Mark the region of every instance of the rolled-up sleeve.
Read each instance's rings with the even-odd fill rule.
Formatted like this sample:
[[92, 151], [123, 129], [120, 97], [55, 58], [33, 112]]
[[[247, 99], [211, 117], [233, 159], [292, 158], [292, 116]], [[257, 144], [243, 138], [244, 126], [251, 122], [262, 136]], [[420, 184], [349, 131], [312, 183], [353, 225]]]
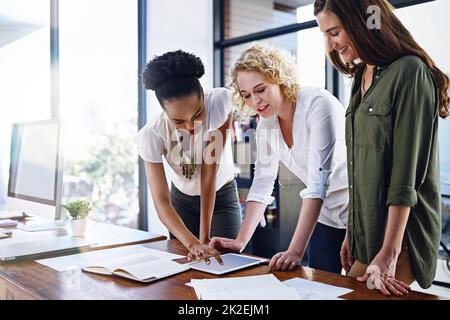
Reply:
[[387, 205], [403, 205], [414, 207], [417, 203], [417, 191], [425, 177], [428, 165], [432, 143], [434, 122], [437, 121], [437, 110], [434, 84], [432, 76], [425, 65], [422, 65], [412, 74], [407, 78], [398, 94], [398, 98], [394, 106], [393, 145], [392, 169], [390, 179], [387, 197]]
[[337, 114], [336, 106], [324, 97], [319, 96], [312, 101], [310, 112], [307, 118], [307, 122], [310, 132], [310, 140], [308, 158], [308, 169], [307, 180], [305, 184], [306, 188], [301, 191], [300, 195], [303, 199], [312, 198], [320, 199], [324, 200], [330, 183], [330, 176], [332, 172], [332, 166], [334, 149], [336, 142], [336, 128]]
[[255, 163], [255, 168], [253, 181], [246, 201], [253, 201], [263, 203], [269, 205], [273, 202], [274, 198], [272, 195], [275, 181], [278, 173], [279, 161], [279, 129], [268, 129], [262, 126], [258, 126], [256, 137], [257, 147], [257, 157]]

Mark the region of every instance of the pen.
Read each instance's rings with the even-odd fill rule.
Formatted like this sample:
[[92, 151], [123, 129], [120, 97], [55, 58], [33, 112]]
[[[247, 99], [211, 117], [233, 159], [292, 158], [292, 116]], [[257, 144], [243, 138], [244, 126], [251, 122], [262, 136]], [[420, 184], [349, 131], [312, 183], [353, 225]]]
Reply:
[[5, 235], [9, 237], [10, 236], [12, 235], [12, 231], [6, 229], [0, 228], [0, 233]]

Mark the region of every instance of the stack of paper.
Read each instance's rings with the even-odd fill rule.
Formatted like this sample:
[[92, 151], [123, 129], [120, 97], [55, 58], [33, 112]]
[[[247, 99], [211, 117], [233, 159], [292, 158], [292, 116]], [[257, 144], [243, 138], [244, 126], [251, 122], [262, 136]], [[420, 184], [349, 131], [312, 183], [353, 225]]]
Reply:
[[303, 301], [304, 300], [340, 300], [338, 297], [349, 293], [353, 291], [352, 289], [345, 288], [329, 285], [322, 283], [314, 281], [307, 280], [299, 278], [293, 278], [282, 282], [286, 285], [290, 287], [295, 289]]
[[15, 220], [9, 219], [0, 219], [0, 227], [14, 227], [18, 225], [18, 224]]
[[27, 216], [27, 215], [20, 211], [14, 210], [0, 210], [0, 219], [10, 219], [23, 218]]
[[195, 291], [198, 298], [202, 300], [298, 300], [300, 298], [295, 289], [287, 286], [281, 282], [272, 274], [263, 275], [243, 277], [208, 279], [192, 279], [191, 284]]
[[209, 279], [192, 279], [189, 285], [193, 287], [198, 298], [204, 300], [341, 300], [337, 297], [350, 293], [353, 289], [344, 288], [299, 278], [294, 278], [281, 282], [272, 274], [264, 275], [244, 277]]
[[0, 228], [0, 239], [5, 238], [11, 237], [12, 233], [12, 231], [8, 229], [6, 229]]

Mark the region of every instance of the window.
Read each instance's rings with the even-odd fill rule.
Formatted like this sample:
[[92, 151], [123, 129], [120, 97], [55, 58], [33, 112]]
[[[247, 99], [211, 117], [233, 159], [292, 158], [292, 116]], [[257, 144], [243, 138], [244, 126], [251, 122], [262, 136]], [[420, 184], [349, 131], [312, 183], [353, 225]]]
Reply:
[[[224, 27], [225, 38], [233, 38], [289, 24], [314, 20], [313, 6], [310, 1], [248, 1], [244, 2], [229, 0], [225, 2], [225, 22]], [[299, 65], [300, 86], [313, 86], [325, 88], [326, 84], [325, 79], [326, 58], [324, 52], [324, 46], [323, 37], [319, 29], [315, 27], [306, 29], [296, 32], [290, 32], [261, 40], [283, 49], [290, 53]], [[223, 49], [223, 65], [224, 85], [229, 85], [231, 81], [230, 72], [234, 62], [241, 52], [253, 44], [253, 40], [246, 43], [229, 46]], [[257, 122], [240, 121], [234, 123], [238, 134], [243, 132]], [[244, 165], [240, 165], [238, 178], [247, 179], [251, 179], [250, 173], [251, 169]], [[244, 152], [244, 148], [237, 146], [237, 150]], [[238, 185], [243, 181], [238, 179]], [[238, 135], [238, 141], [242, 138]]]
[[77, 1], [60, 1], [60, 112], [65, 124], [65, 153], [64, 200], [82, 197], [92, 198], [96, 203], [93, 219], [129, 227], [137, 228], [139, 207], [138, 194], [138, 155], [133, 136], [137, 133], [138, 63], [138, 16], [137, 1], [81, 0]]
[[[326, 84], [325, 74], [326, 60], [323, 48], [323, 37], [314, 22], [312, 1], [294, 0], [287, 0], [241, 1], [229, 0], [224, 2], [225, 7], [224, 40], [216, 38], [216, 55], [220, 50], [222, 61], [215, 61], [217, 70], [223, 75], [223, 80], [217, 73], [215, 77], [217, 86], [230, 84], [230, 71], [236, 59], [242, 51], [253, 44], [253, 39], [263, 39], [258, 41], [267, 42], [288, 52], [293, 56], [299, 66], [300, 86], [313, 86], [325, 88]], [[302, 186], [296, 182], [295, 190], [291, 188], [289, 197], [287, 191], [280, 191], [276, 182], [273, 195], [276, 199], [268, 208], [265, 213], [267, 228], [258, 228], [252, 242], [245, 250], [261, 256], [270, 256], [281, 250], [289, 243], [298, 214], [298, 193]], [[245, 213], [245, 202], [252, 179], [253, 163], [255, 156], [256, 148], [247, 129], [256, 127], [258, 120], [256, 116], [249, 121], [235, 121], [234, 126], [236, 132], [235, 159], [245, 159], [246, 164], [236, 163], [236, 171], [239, 196], [243, 213]], [[280, 178], [285, 175], [280, 170]], [[278, 214], [283, 210], [283, 216]], [[291, 202], [295, 198], [295, 205]], [[216, 29], [215, 35], [219, 34]], [[218, 68], [220, 64], [222, 69]]]
[[50, 96], [50, 30], [49, 26], [50, 16], [50, 0], [44, 0], [28, 1], [24, 0], [2, 0], [0, 16], [0, 136], [0, 203], [4, 194], [3, 188], [8, 176], [8, 170], [11, 127], [11, 123], [37, 120], [49, 118], [51, 113]]
[[[340, 100], [344, 107], [348, 105], [352, 83], [352, 79], [340, 77], [338, 89], [333, 82], [338, 71], [334, 70], [329, 81], [324, 78], [328, 67], [323, 48], [323, 37], [318, 29], [313, 27], [309, 22], [314, 20], [312, 0], [251, 0], [243, 2], [236, 0], [224, 0], [224, 26], [223, 39], [218, 39], [220, 33], [215, 30], [215, 38], [216, 57], [221, 57], [215, 61], [215, 86], [226, 85], [230, 83], [229, 70], [239, 53], [247, 47], [253, 39], [269, 42], [283, 48], [296, 56], [299, 69], [301, 85], [310, 85], [322, 87], [327, 86]], [[450, 72], [450, 62], [448, 58], [449, 44], [447, 40], [449, 31], [446, 14], [450, 11], [450, 2], [442, 0], [438, 0], [416, 5], [417, 1], [390, 1], [398, 6], [410, 6], [396, 11], [399, 16], [416, 38], [430, 54], [439, 66], [446, 72]], [[450, 120], [440, 121], [441, 159], [441, 171], [442, 193], [449, 196], [443, 198], [444, 226], [450, 240], [450, 148], [446, 145], [450, 132]], [[433, 24], [426, 23], [423, 17], [432, 17]], [[248, 186], [250, 182], [246, 181], [242, 186]], [[220, 18], [216, 9], [216, 19]], [[242, 127], [247, 127], [249, 123], [244, 123]], [[247, 170], [244, 174], [248, 177]]]
[[[443, 72], [450, 76], [450, 60], [448, 54], [450, 51], [450, 43], [447, 41], [449, 29], [447, 16], [450, 11], [450, 5], [449, 1], [443, 0], [438, 0], [423, 4], [412, 7], [405, 8], [397, 10], [397, 15], [402, 21], [418, 42], [427, 52]], [[442, 205], [442, 242], [448, 247], [450, 247], [450, 144], [449, 140], [450, 136], [450, 119], [440, 119], [439, 128], [440, 158], [441, 181]], [[427, 23], [422, 17], [432, 17], [433, 23]]]
[[[450, 43], [447, 41], [449, 29], [447, 19], [447, 15], [450, 10], [450, 2], [445, 0], [437, 0], [396, 10], [396, 14], [415, 39], [427, 52], [443, 72], [450, 76], [450, 60], [447, 56], [450, 51]], [[450, 244], [450, 148], [449, 144], [450, 130], [450, 119], [444, 119], [439, 118], [440, 161], [442, 204], [443, 229], [442, 236], [442, 240], [448, 247]], [[348, 106], [352, 79], [343, 78], [343, 96], [342, 100], [345, 106]], [[433, 23], [428, 23], [422, 17], [432, 17]]]
[[[447, 40], [449, 31], [447, 15], [450, 10], [450, 5], [449, 1], [443, 0], [437, 0], [431, 2], [397, 10], [397, 15], [402, 21], [418, 42], [427, 52], [443, 72], [450, 76], [450, 60], [448, 54], [450, 51], [450, 44]], [[446, 195], [450, 197], [450, 147], [449, 143], [450, 131], [450, 119], [444, 120], [440, 119], [439, 128], [441, 167], [441, 172], [442, 194]], [[426, 23], [422, 17], [432, 17], [433, 23]]]
[[[229, 0], [225, 2], [225, 38], [232, 38], [289, 24], [307, 21], [314, 20], [313, 9], [313, 5], [299, 6], [302, 4], [297, 1], [281, 1], [277, 2], [269, 1], [248, 1], [244, 2], [240, 1]], [[325, 87], [325, 55], [317, 54], [317, 52], [323, 52], [323, 42], [321, 34], [318, 28], [312, 28], [299, 31], [261, 40], [270, 43], [287, 51], [292, 54], [299, 66], [300, 81], [302, 85], [309, 85], [321, 87]], [[225, 84], [229, 84], [230, 80], [229, 72], [235, 60], [241, 52], [253, 43], [245, 43], [245, 44], [228, 47], [224, 50], [224, 72]]]
[[[301, 86], [308, 86], [325, 87], [325, 55], [317, 54], [317, 52], [323, 52], [323, 43], [320, 31], [316, 28], [314, 28], [267, 39], [261, 40], [283, 49], [290, 53], [296, 61], [299, 67], [300, 82]], [[225, 84], [229, 84], [231, 80], [230, 77], [230, 71], [236, 59], [242, 51], [249, 47], [251, 43], [226, 48], [224, 51], [224, 66]]]
[[244, 1], [236, 0], [224, 0], [225, 24], [225, 33], [224, 35], [225, 39], [233, 38], [282, 26], [310, 20], [314, 20], [314, 18], [312, 6], [304, 6], [308, 3], [312, 3], [314, 1], [290, 0], [248, 0]]

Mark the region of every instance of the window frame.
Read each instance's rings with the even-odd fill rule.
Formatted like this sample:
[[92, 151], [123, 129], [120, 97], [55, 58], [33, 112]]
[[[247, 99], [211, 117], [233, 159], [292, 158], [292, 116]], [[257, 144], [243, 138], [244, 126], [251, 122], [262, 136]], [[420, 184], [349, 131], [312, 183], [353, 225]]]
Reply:
[[[137, 106], [138, 110], [138, 120], [136, 124], [138, 130], [144, 126], [147, 120], [146, 103], [146, 91], [140, 79], [141, 70], [145, 68], [147, 57], [147, 0], [138, 0], [137, 20], [138, 36], [138, 63], [136, 77], [138, 84], [138, 101]], [[60, 115], [59, 86], [60, 82], [59, 75], [59, 0], [50, 0], [50, 62], [51, 72], [50, 76], [51, 82], [50, 90], [51, 98], [51, 117], [57, 117]], [[138, 219], [138, 229], [148, 231], [148, 196], [144, 162], [138, 157], [138, 193], [139, 208]]]
[[[251, 42], [288, 34], [318, 27], [316, 21], [312, 20], [304, 22], [291, 24], [256, 32], [233, 38], [224, 39], [225, 22], [225, 0], [213, 0], [213, 27], [214, 45], [213, 64], [214, 74], [213, 78], [215, 87], [221, 87], [225, 85], [224, 76], [224, 50], [227, 48]], [[333, 66], [325, 56], [325, 88], [341, 101], [344, 99], [344, 78]], [[408, 7], [424, 3], [435, 1], [436, 0], [390, 0], [390, 3], [397, 9]], [[450, 195], [440, 195], [450, 197]]]
[[[214, 74], [214, 87], [224, 86], [224, 49], [230, 47], [255, 41], [280, 36], [313, 28], [318, 26], [315, 20], [291, 24], [256, 32], [233, 38], [224, 39], [225, 19], [225, 0], [213, 0], [213, 32], [214, 52], [213, 56]], [[326, 61], [326, 71], [325, 88], [339, 99], [342, 99], [342, 80], [338, 72], [325, 57]], [[390, 0], [391, 4], [396, 8], [402, 8], [428, 2], [435, 0]]]

